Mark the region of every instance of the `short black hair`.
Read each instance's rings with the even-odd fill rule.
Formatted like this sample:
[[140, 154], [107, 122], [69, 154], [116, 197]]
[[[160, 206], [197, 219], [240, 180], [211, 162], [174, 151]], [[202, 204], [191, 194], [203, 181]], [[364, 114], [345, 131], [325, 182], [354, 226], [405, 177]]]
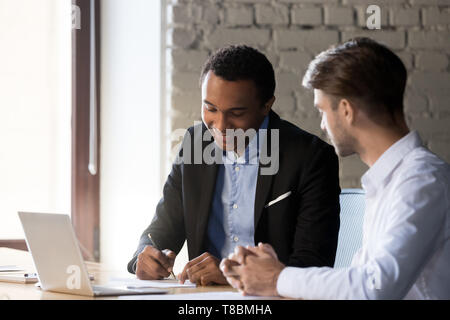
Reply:
[[274, 70], [272, 65], [264, 54], [255, 49], [245, 45], [231, 45], [218, 50], [211, 55], [204, 65], [200, 79], [200, 86], [202, 83], [207, 73], [211, 71], [217, 76], [229, 81], [246, 80], [252, 80], [255, 84], [257, 88], [261, 102], [265, 103], [274, 96], [275, 86], [275, 77]]
[[403, 99], [407, 78], [407, 70], [399, 57], [385, 46], [369, 38], [362, 37], [352, 39], [340, 45], [331, 48], [321, 53], [311, 62], [303, 79], [303, 86], [310, 89], [319, 89], [330, 95], [362, 102], [358, 104], [367, 114], [375, 119], [388, 115], [395, 123], [395, 115], [403, 115]]

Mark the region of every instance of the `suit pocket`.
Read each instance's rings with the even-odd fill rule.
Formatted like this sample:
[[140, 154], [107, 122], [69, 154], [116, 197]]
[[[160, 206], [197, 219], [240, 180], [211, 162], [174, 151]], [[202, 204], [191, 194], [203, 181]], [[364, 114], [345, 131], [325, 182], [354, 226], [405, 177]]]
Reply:
[[284, 200], [290, 196], [291, 196], [292, 192], [293, 191], [289, 191], [281, 195], [275, 199], [267, 203], [264, 207], [264, 208], [268, 208], [273, 205], [279, 202]]

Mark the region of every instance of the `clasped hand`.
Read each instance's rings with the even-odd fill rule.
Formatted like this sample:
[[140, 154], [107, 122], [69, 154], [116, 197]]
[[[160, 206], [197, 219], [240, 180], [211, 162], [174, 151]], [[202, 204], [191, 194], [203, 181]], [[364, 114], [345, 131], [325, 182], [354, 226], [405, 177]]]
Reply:
[[236, 247], [236, 251], [227, 258], [222, 260], [220, 264], [220, 268], [231, 286], [237, 289], [245, 295], [278, 296], [277, 287], [278, 276], [285, 267], [278, 259], [274, 249], [268, 244], [259, 243], [257, 247], [252, 247], [248, 246], [245, 248], [241, 246]]

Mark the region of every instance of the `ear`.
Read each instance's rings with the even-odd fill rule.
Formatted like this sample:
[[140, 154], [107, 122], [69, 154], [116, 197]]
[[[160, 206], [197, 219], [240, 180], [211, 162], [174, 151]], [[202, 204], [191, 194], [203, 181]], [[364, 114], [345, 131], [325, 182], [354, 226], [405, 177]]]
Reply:
[[273, 97], [266, 102], [264, 106], [264, 110], [263, 113], [265, 117], [270, 111], [276, 99], [274, 95]]
[[339, 103], [339, 108], [342, 117], [349, 125], [354, 123], [356, 115], [356, 110], [350, 101], [346, 99], [341, 99]]

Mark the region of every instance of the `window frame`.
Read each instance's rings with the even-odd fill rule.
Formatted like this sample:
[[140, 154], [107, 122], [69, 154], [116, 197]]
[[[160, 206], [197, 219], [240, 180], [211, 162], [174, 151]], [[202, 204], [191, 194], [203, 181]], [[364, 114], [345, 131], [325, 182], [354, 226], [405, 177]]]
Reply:
[[[80, 17], [80, 28], [72, 28], [72, 150], [71, 213], [72, 221], [84, 258], [93, 261], [100, 261], [100, 207], [99, 203], [100, 189], [100, 83], [100, 0], [72, 0], [72, 4], [79, 8]], [[94, 2], [95, 14], [93, 18], [95, 31], [96, 102], [96, 139], [97, 167], [96, 174], [92, 175], [89, 171], [89, 153], [93, 151], [90, 147], [90, 119], [91, 61], [91, 1]]]

